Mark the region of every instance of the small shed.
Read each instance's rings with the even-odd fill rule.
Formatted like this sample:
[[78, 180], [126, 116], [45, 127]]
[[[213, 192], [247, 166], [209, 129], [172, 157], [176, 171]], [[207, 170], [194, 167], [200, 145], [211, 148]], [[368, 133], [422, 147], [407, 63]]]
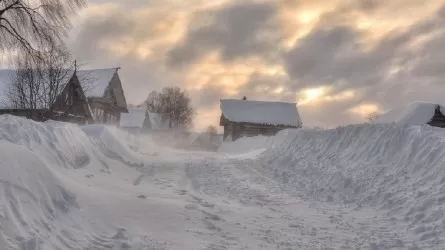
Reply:
[[302, 122], [297, 107], [296, 103], [256, 101], [248, 100], [244, 97], [242, 100], [234, 99], [224, 99], [220, 101], [220, 106], [222, 114], [220, 120], [220, 126], [224, 126], [224, 140], [229, 136], [233, 141], [244, 136], [250, 137], [259, 135], [272, 136], [281, 130], [289, 128], [302, 128]]
[[120, 113], [120, 122], [119, 127], [124, 130], [137, 134], [137, 133], [155, 131], [164, 131], [169, 129], [169, 119], [165, 115], [149, 112], [144, 108], [129, 108], [127, 113]]
[[445, 106], [438, 104], [434, 103], [422, 102], [414, 102], [393, 109], [382, 115], [376, 119], [375, 123], [379, 124], [390, 123], [398, 124], [403, 125], [429, 125], [435, 127], [445, 128]]

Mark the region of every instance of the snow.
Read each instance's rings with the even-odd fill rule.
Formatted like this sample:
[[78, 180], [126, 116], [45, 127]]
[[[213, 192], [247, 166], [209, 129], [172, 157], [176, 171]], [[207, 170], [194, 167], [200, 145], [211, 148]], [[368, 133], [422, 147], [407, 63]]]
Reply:
[[291, 129], [283, 130], [273, 137], [242, 138], [234, 142], [224, 142], [218, 152], [187, 151], [170, 148], [148, 135], [134, 136], [114, 127], [99, 125], [80, 126], [57, 122], [38, 123], [18, 117], [2, 115], [0, 121], [0, 249], [260, 249], [445, 249], [445, 137], [441, 129], [431, 127], [394, 124], [368, 124], [347, 126], [329, 130]]
[[86, 86], [84, 91], [87, 97], [98, 97], [100, 98], [104, 96], [106, 89], [111, 81], [117, 70], [116, 68], [110, 68], [108, 69], [101, 69], [83, 70], [79, 70], [77, 73], [80, 82], [84, 83]]
[[416, 125], [422, 125], [426, 124], [431, 121], [432, 117], [434, 116], [435, 110], [437, 105], [439, 105], [441, 110], [445, 111], [444, 107], [442, 105], [424, 102], [414, 102], [404, 106], [402, 106], [389, 111], [378, 118], [375, 122], [380, 124], [387, 123], [405, 124]]
[[244, 153], [248, 153], [254, 151], [264, 151], [269, 145], [269, 143], [273, 141], [273, 137], [265, 136], [263, 136], [259, 135], [261, 136], [249, 137], [243, 137], [241, 140], [233, 142], [234, 141], [225, 141], [221, 146], [218, 151], [222, 153], [237, 153], [239, 154]]
[[[121, 113], [120, 126], [122, 128], [142, 128], [144, 120], [145, 120], [145, 114], [146, 110], [142, 108], [129, 108], [127, 113]], [[168, 121], [165, 120], [167, 119], [162, 119], [162, 115], [150, 112], [149, 111], [149, 116], [152, 127], [152, 129], [156, 129], [158, 130], [163, 129], [167, 129], [168, 127]]]
[[226, 100], [221, 100], [221, 105], [220, 103], [222, 113], [226, 119], [235, 122], [247, 122], [251, 123], [275, 125], [296, 126], [301, 126], [302, 123], [295, 103], [273, 102], [256, 101], [246, 100], [224, 99]]

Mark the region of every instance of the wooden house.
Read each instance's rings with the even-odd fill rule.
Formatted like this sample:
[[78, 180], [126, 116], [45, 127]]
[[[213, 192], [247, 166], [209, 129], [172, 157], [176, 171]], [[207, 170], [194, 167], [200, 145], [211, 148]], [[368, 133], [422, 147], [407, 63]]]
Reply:
[[111, 124], [119, 125], [121, 113], [128, 113], [126, 100], [118, 72], [118, 68], [111, 68], [109, 69], [99, 69], [71, 71], [67, 70], [66, 76], [60, 84], [60, 91], [54, 103], [49, 107], [43, 104], [41, 108], [31, 109], [18, 109], [13, 107], [8, 104], [8, 99], [5, 94], [18, 70], [0, 70], [0, 103], [1, 105], [0, 114], [11, 114], [21, 116], [40, 121], [49, 120], [70, 121], [78, 123], [88, 123]]
[[43, 103], [36, 102], [36, 109], [26, 109], [14, 107], [8, 100], [7, 94], [6, 94], [17, 74], [17, 70], [0, 70], [0, 114], [9, 114], [24, 117], [38, 121], [54, 120], [78, 123], [79, 124], [83, 124], [91, 122], [93, 118], [87, 100], [80, 82], [75, 71], [67, 72], [61, 80], [58, 87], [58, 92], [53, 104]]
[[144, 108], [129, 108], [127, 113], [121, 113], [121, 117], [119, 127], [122, 129], [135, 134], [143, 133], [147, 133], [153, 131], [160, 132], [164, 132], [170, 130], [169, 124], [169, 119], [167, 115], [163, 115], [155, 113], [149, 112]]
[[90, 107], [92, 112], [94, 123], [119, 125], [121, 116], [121, 113], [128, 113], [127, 104], [122, 85], [118, 72], [119, 68], [111, 68], [109, 69], [79, 70], [77, 74], [82, 85]]
[[275, 102], [254, 101], [243, 99], [244, 100], [229, 99], [221, 100], [220, 105], [222, 114], [220, 120], [220, 126], [224, 126], [224, 141], [228, 136], [232, 141], [244, 136], [248, 137], [260, 135], [269, 136], [274, 135], [281, 130], [289, 128], [301, 128], [302, 124], [297, 107], [295, 103]]

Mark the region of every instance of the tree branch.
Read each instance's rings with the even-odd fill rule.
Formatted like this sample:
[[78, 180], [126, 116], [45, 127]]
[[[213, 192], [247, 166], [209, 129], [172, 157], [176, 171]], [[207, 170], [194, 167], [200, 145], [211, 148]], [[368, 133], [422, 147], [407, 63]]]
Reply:
[[7, 11], [13, 7], [17, 4], [18, 4], [20, 0], [17, 0], [11, 4], [10, 5], [5, 7], [4, 9], [0, 10], [0, 16], [1, 16]]

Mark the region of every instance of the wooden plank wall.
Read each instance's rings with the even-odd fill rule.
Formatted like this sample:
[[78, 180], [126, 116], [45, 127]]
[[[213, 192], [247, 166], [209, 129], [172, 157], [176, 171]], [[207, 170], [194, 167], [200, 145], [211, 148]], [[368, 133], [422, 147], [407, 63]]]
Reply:
[[226, 123], [224, 126], [224, 139], [229, 136], [232, 136], [232, 140], [235, 140], [241, 137], [251, 137], [260, 135], [267, 136], [273, 136], [277, 134], [279, 131], [290, 127], [278, 126], [271, 126], [256, 124], [231, 123], [230, 121], [230, 123]]

